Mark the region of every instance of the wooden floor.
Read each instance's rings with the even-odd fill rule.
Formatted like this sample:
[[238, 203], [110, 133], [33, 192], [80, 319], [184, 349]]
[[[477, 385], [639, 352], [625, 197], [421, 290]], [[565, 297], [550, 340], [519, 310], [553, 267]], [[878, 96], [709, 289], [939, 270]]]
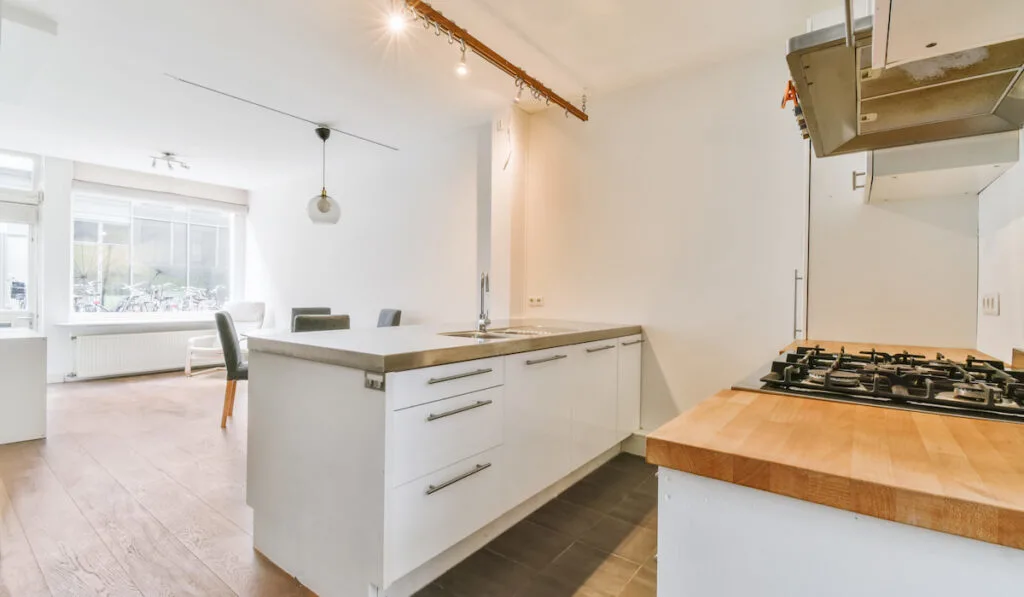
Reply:
[[[225, 430], [218, 427], [224, 388], [223, 372], [185, 378], [181, 373], [111, 381], [50, 385], [48, 439], [0, 446], [0, 597], [123, 595], [170, 596], [304, 596], [313, 594], [252, 549], [252, 512], [245, 502], [247, 387], [239, 384], [234, 416]], [[656, 485], [653, 468], [636, 457], [620, 455], [421, 591], [420, 597], [655, 597]]]
[[86, 382], [49, 386], [49, 437], [45, 440], [0, 446], [0, 597], [160, 595], [230, 596], [235, 595], [283, 596], [313, 595], [252, 549], [252, 512], [245, 503], [246, 388], [240, 383], [233, 422], [223, 431], [219, 426], [224, 383], [222, 371], [186, 379], [180, 374], [100, 382]]

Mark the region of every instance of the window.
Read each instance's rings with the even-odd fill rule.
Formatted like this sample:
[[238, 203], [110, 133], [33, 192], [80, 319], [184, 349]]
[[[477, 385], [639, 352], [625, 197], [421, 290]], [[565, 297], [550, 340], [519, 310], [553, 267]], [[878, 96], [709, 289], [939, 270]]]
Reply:
[[74, 278], [73, 307], [77, 313], [111, 312], [124, 313], [157, 312], [197, 312], [219, 310], [229, 295], [231, 274], [232, 212], [166, 203], [88, 195], [76, 195], [73, 210], [73, 256]]
[[0, 311], [26, 311], [27, 289], [29, 268], [30, 225], [21, 223], [0, 222]]
[[0, 152], [0, 188], [12, 189], [22, 191], [31, 191], [35, 189], [35, 180], [36, 160], [29, 156], [18, 154]]

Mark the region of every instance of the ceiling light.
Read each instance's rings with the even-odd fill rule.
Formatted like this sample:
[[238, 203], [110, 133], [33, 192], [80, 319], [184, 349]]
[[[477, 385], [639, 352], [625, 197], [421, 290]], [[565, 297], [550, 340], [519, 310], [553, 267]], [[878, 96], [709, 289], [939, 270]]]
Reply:
[[465, 58], [466, 48], [470, 49], [486, 63], [498, 69], [516, 80], [518, 87], [521, 82], [532, 90], [536, 89], [543, 94], [545, 103], [549, 101], [565, 109], [567, 117], [571, 115], [585, 122], [589, 119], [585, 109], [578, 108], [571, 102], [556, 93], [507, 59], [434, 8], [426, 0], [402, 0], [406, 9], [410, 12], [412, 21], [422, 20], [423, 28], [428, 31], [433, 30], [436, 37], [447, 36], [449, 43], [459, 42], [462, 56], [455, 69], [456, 74], [461, 78], [468, 76], [470, 71]]
[[157, 156], [151, 156], [151, 167], [156, 169], [158, 161], [164, 163], [167, 167], [169, 171], [174, 171], [174, 166], [178, 166], [183, 169], [188, 170], [190, 169], [189, 165], [174, 153], [165, 151]]
[[332, 130], [323, 126], [316, 128], [316, 134], [323, 141], [322, 164], [322, 190], [320, 194], [311, 198], [307, 207], [309, 216], [312, 222], [318, 224], [336, 224], [340, 219], [340, 205], [326, 193], [326, 143]]
[[522, 98], [522, 95], [523, 91], [522, 86], [520, 86], [516, 94], [514, 99], [515, 103], [520, 103]]
[[456, 74], [461, 78], [468, 76], [469, 72], [468, 66], [466, 62], [466, 56], [465, 47], [461, 51], [461, 56], [460, 60], [455, 69]]
[[396, 11], [391, 13], [388, 19], [388, 27], [391, 32], [396, 34], [401, 32], [406, 28], [407, 22], [406, 16], [401, 11]]

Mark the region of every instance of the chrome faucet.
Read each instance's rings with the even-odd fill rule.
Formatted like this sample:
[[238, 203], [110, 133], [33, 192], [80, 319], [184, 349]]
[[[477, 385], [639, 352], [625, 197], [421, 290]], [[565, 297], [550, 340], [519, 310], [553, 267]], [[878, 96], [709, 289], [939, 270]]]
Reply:
[[489, 276], [486, 272], [481, 274], [480, 289], [480, 293], [479, 297], [480, 301], [480, 311], [478, 319], [478, 331], [482, 333], [487, 333], [487, 328], [491, 323], [486, 305], [486, 296], [489, 291]]

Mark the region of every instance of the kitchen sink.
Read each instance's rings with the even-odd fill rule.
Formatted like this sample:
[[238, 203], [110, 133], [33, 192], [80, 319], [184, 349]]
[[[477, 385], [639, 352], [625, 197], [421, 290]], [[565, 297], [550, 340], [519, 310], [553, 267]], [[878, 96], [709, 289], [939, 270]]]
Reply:
[[513, 339], [514, 336], [502, 333], [471, 331], [462, 331], [460, 332], [452, 332], [439, 334], [445, 336], [465, 338], [480, 340], [490, 340]]
[[569, 328], [562, 328], [534, 325], [522, 326], [503, 328], [491, 330], [492, 333], [516, 336], [544, 336], [577, 332], [577, 330]]

